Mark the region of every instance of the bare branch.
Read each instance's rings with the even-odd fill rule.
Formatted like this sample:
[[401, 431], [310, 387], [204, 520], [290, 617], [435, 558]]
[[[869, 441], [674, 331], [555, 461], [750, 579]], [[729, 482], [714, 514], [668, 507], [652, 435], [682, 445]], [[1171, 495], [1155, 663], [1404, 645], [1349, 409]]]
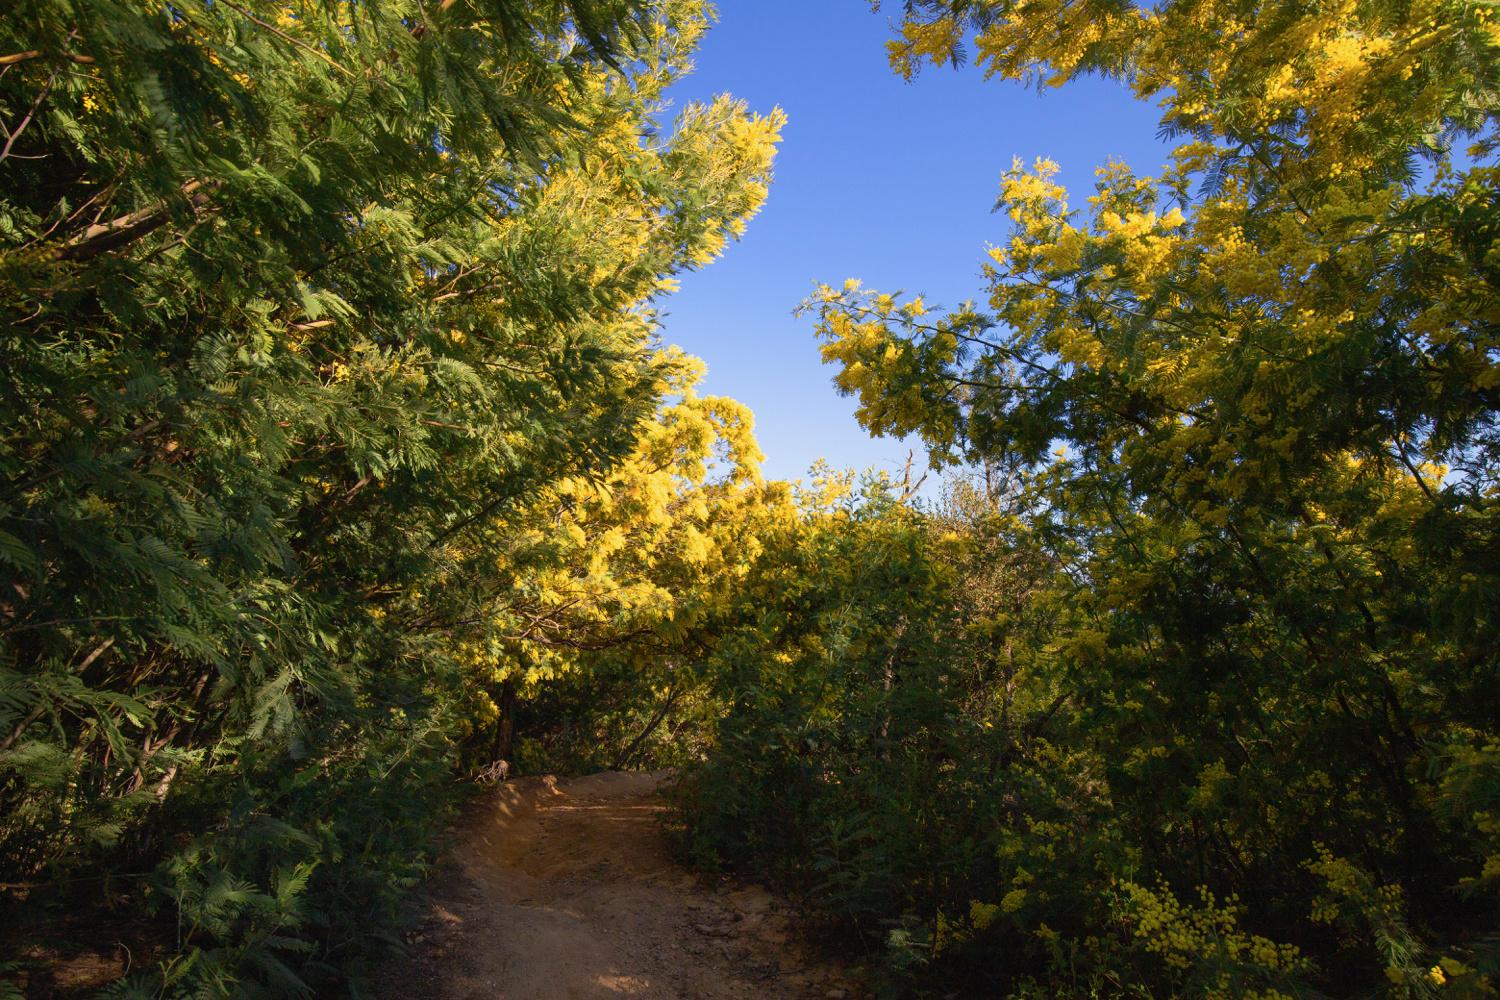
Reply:
[[7, 134], [7, 140], [4, 146], [0, 151], [0, 162], [9, 157], [14, 144], [33, 119], [48, 95], [52, 84], [57, 74], [55, 69], [47, 80], [30, 109], [13, 132]]
[[[92, 225], [53, 253], [58, 260], [87, 260], [140, 239], [159, 228], [171, 219], [171, 209], [165, 204], [159, 204], [118, 217], [106, 223]], [[194, 211], [203, 210], [210, 201], [208, 190], [218, 188], [218, 182], [194, 180], [184, 185], [182, 189]]]
[[[41, 50], [30, 50], [0, 57], [0, 67], [5, 67], [48, 55], [49, 54]], [[62, 52], [55, 55], [77, 63], [87, 65], [95, 64], [96, 60], [92, 57], [84, 55]]]

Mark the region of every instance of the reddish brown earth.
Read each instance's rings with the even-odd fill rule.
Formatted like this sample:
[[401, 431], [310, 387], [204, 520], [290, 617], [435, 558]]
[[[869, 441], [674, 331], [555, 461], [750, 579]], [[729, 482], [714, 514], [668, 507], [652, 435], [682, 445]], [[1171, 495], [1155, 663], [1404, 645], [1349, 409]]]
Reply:
[[662, 773], [607, 773], [577, 779], [527, 778], [503, 784], [474, 809], [460, 830], [449, 876], [438, 880], [423, 924], [408, 935], [413, 957], [388, 969], [378, 986], [381, 1000], [615, 1000], [619, 998], [840, 998], [860, 995], [859, 981], [811, 958], [783, 904], [760, 887], [717, 885], [673, 863], [660, 827]]

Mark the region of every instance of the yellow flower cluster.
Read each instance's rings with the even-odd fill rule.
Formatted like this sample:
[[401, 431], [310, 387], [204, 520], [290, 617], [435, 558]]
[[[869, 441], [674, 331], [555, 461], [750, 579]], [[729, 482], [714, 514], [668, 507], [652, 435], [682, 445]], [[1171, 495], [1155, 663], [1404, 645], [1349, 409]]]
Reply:
[[[731, 399], [697, 396], [694, 389], [703, 365], [672, 348], [662, 353], [674, 372], [668, 391], [677, 399], [642, 428], [635, 452], [602, 480], [562, 479], [540, 496], [526, 520], [530, 530], [512, 533], [491, 573], [500, 586], [490, 626], [477, 628], [490, 638], [457, 640], [452, 652], [473, 678], [475, 724], [494, 720], [496, 709], [484, 689], [508, 678], [529, 686], [575, 670], [584, 654], [577, 647], [629, 628], [670, 626], [690, 597], [698, 605], [729, 594], [762, 550], [763, 535], [799, 517], [788, 484], [763, 481], [750, 411]], [[727, 469], [716, 469], [716, 460], [727, 460]]]
[[[1252, 966], [1269, 973], [1302, 973], [1311, 967], [1296, 946], [1278, 943], [1257, 935], [1247, 934], [1238, 928], [1238, 916], [1243, 912], [1235, 896], [1220, 904], [1206, 887], [1199, 887], [1200, 907], [1184, 906], [1164, 884], [1155, 891], [1127, 881], [1119, 886], [1124, 898], [1124, 912], [1133, 927], [1133, 934], [1150, 952], [1158, 955], [1170, 966], [1181, 970], [1227, 964]], [[1211, 992], [1207, 995], [1246, 997], [1244, 992]], [[1279, 995], [1272, 991], [1258, 995], [1266, 1000]]]

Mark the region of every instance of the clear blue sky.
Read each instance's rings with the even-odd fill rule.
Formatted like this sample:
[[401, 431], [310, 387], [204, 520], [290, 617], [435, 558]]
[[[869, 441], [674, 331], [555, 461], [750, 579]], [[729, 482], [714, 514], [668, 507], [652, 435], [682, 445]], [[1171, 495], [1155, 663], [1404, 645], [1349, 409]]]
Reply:
[[1002, 173], [1017, 155], [1028, 163], [1043, 155], [1059, 163], [1074, 206], [1092, 193], [1093, 170], [1114, 156], [1149, 174], [1165, 163], [1167, 149], [1156, 140], [1158, 111], [1112, 82], [1088, 79], [1042, 94], [996, 80], [984, 81], [976, 68], [928, 68], [910, 85], [889, 71], [884, 46], [898, 1], [873, 14], [864, 0], [719, 0], [719, 18], [695, 60], [697, 71], [672, 92], [678, 104], [728, 91], [762, 113], [781, 106], [788, 116], [768, 202], [739, 242], [705, 270], [683, 276], [681, 291], [665, 301], [665, 340], [708, 362], [703, 393], [735, 397], [753, 409], [768, 478], [799, 478], [820, 456], [838, 467], [899, 466], [907, 456], [904, 443], [870, 439], [854, 420], [855, 399], [840, 397], [830, 382], [835, 370], [820, 363], [811, 317], [794, 318], [791, 313], [820, 280], [834, 285], [855, 277], [867, 287], [925, 295], [932, 304], [952, 305], [981, 296], [980, 261], [987, 245], [1005, 240], [1007, 219], [991, 213]]

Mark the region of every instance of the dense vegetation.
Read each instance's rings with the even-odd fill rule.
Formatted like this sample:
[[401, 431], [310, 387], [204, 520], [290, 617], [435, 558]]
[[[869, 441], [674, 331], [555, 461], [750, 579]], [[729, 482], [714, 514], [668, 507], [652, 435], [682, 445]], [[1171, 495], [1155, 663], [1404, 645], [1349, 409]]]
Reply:
[[[47, 949], [99, 920], [156, 916], [117, 995], [299, 995], [322, 983], [357, 982], [433, 852], [454, 777], [492, 760], [506, 686], [565, 670], [569, 656], [647, 630], [722, 552], [711, 513], [761, 493], [747, 417], [735, 404], [693, 395], [699, 364], [657, 344], [652, 306], [677, 273], [711, 261], [763, 200], [778, 117], [756, 118], [728, 98], [660, 122], [660, 102], [706, 24], [701, 4], [618, 0], [409, 5], [21, 0], [0, 17], [0, 306], [6, 313], [0, 353], [0, 873], [9, 980], [45, 981]], [[710, 483], [705, 462], [718, 453], [731, 465]]]
[[882, 989], [1044, 997], [1486, 997], [1500, 989], [1500, 709], [1496, 461], [1500, 456], [1500, 169], [1493, 168], [1500, 26], [1479, 2], [1164, 0], [1149, 10], [1108, 0], [910, 0], [889, 53], [898, 73], [972, 56], [988, 72], [1049, 87], [1100, 72], [1163, 104], [1163, 128], [1183, 141], [1160, 178], [1107, 165], [1085, 211], [1070, 210], [1047, 162], [1004, 175], [1010, 238], [990, 251], [988, 303], [945, 312], [846, 283], [810, 299], [827, 358], [872, 434], [919, 434], [948, 478], [933, 502], [886, 478], [817, 470], [807, 486], [762, 482], [748, 412], [694, 392], [698, 363], [656, 342], [654, 308], [679, 272], [711, 261], [764, 199], [780, 115], [756, 118], [728, 99], [661, 121], [660, 101], [707, 22], [691, 0], [378, 5], [26, 0], [0, 23], [0, 293], [6, 313], [0, 431], [0, 915], [10, 972], [39, 983], [50, 948], [99, 914], [141, 926], [145, 954], [114, 996], [293, 996], [359, 985], [434, 853], [453, 790], [500, 758], [524, 769], [682, 765], [676, 816], [689, 858], [775, 879], [878, 958]]
[[[1001, 202], [1013, 231], [990, 251], [988, 305], [940, 313], [847, 283], [810, 300], [839, 383], [874, 434], [920, 434], [938, 460], [984, 468], [988, 504], [955, 555], [917, 541], [942, 520], [883, 520], [857, 531], [907, 533], [876, 575], [819, 574], [817, 586], [781, 601], [793, 624], [841, 609], [779, 669], [774, 653], [751, 653], [706, 779], [689, 779], [698, 847], [786, 873], [847, 920], [881, 932], [894, 962], [962, 978], [993, 992], [1056, 996], [1492, 996], [1500, 969], [1494, 892], [1500, 869], [1500, 679], [1497, 672], [1497, 346], [1500, 171], [1487, 164], [1495, 147], [1497, 32], [1491, 7], [1465, 3], [1287, 3], [939, 2], [911, 2], [890, 56], [899, 72], [960, 59], [968, 42], [987, 73], [1057, 87], [1086, 72], [1112, 76], [1164, 107], [1163, 129], [1183, 140], [1161, 178], [1107, 165], [1085, 210], [1070, 210], [1047, 162], [1007, 173]], [[777, 642], [799, 640], [792, 623], [768, 629]], [[853, 620], [848, 646], [828, 643]]]

